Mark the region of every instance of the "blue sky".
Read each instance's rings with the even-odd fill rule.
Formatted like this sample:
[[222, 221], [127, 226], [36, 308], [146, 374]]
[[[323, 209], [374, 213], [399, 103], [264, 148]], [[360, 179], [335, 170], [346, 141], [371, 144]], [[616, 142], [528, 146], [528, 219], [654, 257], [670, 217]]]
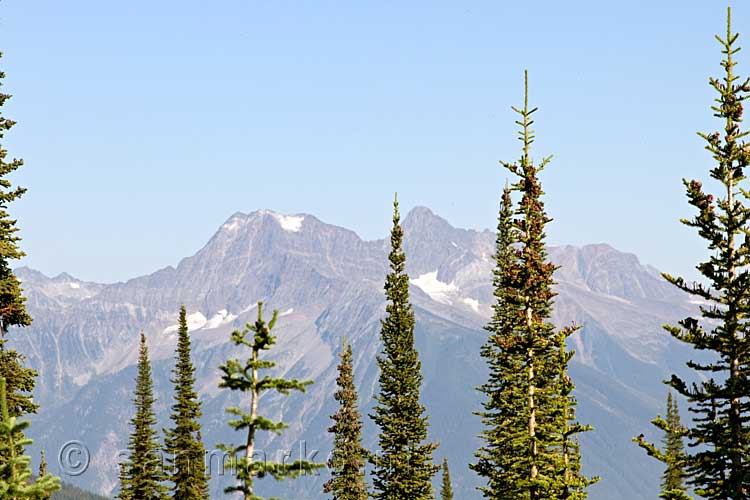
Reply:
[[[30, 189], [26, 197], [14, 206], [28, 255], [24, 263], [51, 275], [65, 271], [82, 278], [103, 281], [121, 280], [154, 271], [196, 251], [231, 213], [267, 208], [284, 213], [313, 213], [324, 221], [352, 228], [368, 240], [387, 234], [392, 194], [396, 190], [405, 209], [424, 204], [460, 227], [493, 227], [500, 189], [506, 176], [496, 161], [519, 156], [511, 105], [521, 103], [523, 69], [529, 68], [532, 103], [538, 106], [536, 156], [554, 153], [555, 159], [544, 175], [552, 244], [609, 243], [667, 271], [691, 274], [694, 263], [705, 253], [698, 237], [677, 220], [691, 214], [680, 181], [682, 177], [706, 178], [711, 161], [695, 132], [718, 127], [708, 108], [713, 97], [706, 78], [719, 72], [719, 48], [712, 36], [724, 30], [724, 2], [632, 1], [421, 2], [141, 1], [130, 2], [6, 0], [0, 3], [0, 47], [4, 52], [5, 90], [15, 96], [3, 112], [19, 122], [3, 144], [27, 164], [13, 179]], [[750, 36], [750, 7], [735, 3], [735, 28]], [[743, 35], [740, 72], [750, 73], [750, 39]]]

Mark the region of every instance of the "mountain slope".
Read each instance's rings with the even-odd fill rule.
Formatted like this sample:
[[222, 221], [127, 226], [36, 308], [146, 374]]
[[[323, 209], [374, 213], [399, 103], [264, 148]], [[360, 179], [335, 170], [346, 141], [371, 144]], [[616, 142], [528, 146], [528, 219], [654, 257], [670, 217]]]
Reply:
[[[342, 335], [352, 341], [363, 414], [371, 409], [376, 388], [379, 322], [384, 312], [383, 280], [387, 271], [387, 241], [362, 241], [354, 232], [326, 224], [310, 215], [286, 216], [266, 211], [231, 216], [202, 249], [179, 264], [127, 282], [107, 285], [82, 282], [64, 274], [50, 279], [31, 269], [19, 269], [35, 320], [28, 332], [16, 336], [16, 347], [28, 355], [30, 364], [41, 371], [37, 397], [44, 407], [32, 430], [49, 451], [70, 440], [81, 440], [91, 452], [91, 465], [83, 475], [66, 479], [92, 490], [110, 494], [116, 485], [118, 453], [126, 444], [138, 331], [148, 334], [159, 401], [157, 408], [162, 425], [166, 425], [171, 396], [170, 377], [178, 306], [186, 304], [193, 337], [199, 390], [204, 402], [204, 438], [210, 450], [216, 442], [231, 442], [223, 409], [234, 402], [217, 389], [217, 366], [235, 352], [228, 342], [230, 331], [253, 319], [258, 299], [281, 311], [278, 342], [271, 354], [283, 373], [317, 381], [306, 394], [288, 398], [264, 397], [261, 404], [272, 417], [283, 416], [291, 427], [282, 437], [268, 438], [260, 445], [269, 455], [292, 450], [295, 456], [318, 450], [317, 459], [323, 462], [330, 448], [328, 415], [333, 412], [336, 354]], [[585, 329], [571, 341], [577, 352], [571, 372], [577, 381], [581, 420], [597, 428], [582, 439], [585, 471], [605, 478], [591, 490], [591, 499], [651, 499], [658, 490], [659, 469], [628, 440], [651, 426], [647, 423], [660, 410], [666, 393], [661, 381], [690, 354], [661, 331], [661, 325], [685, 316], [696, 307], [635, 257], [602, 245], [550, 248], [552, 259], [561, 265], [554, 321], [583, 323]], [[493, 232], [458, 229], [425, 208], [416, 208], [404, 219], [406, 250], [417, 322], [416, 337], [425, 376], [423, 398], [431, 417], [431, 439], [442, 442], [435, 459], [449, 456], [458, 498], [475, 499], [477, 479], [466, 467], [478, 445], [479, 421], [472, 413], [481, 403], [474, 388], [484, 380], [485, 368], [478, 353], [485, 336], [482, 326], [490, 315]], [[300, 499], [322, 498], [324, 475], [282, 484], [262, 480], [263, 494], [277, 493]], [[220, 471], [218, 453], [211, 457], [214, 498], [232, 474]], [[365, 421], [365, 442], [370, 447], [376, 442], [372, 423]]]

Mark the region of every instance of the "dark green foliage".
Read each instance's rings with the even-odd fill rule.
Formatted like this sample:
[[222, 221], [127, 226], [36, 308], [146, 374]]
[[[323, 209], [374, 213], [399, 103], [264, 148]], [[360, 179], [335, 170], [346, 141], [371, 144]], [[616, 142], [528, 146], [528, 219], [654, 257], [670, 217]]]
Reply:
[[693, 422], [686, 431], [690, 449], [685, 460], [688, 482], [695, 487], [696, 494], [709, 499], [746, 499], [750, 490], [748, 466], [750, 459], [750, 382], [748, 375], [750, 340], [750, 254], [748, 192], [741, 187], [750, 158], [750, 151], [743, 139], [748, 134], [740, 129], [744, 102], [750, 91], [750, 81], [739, 79], [735, 72], [738, 35], [732, 32], [730, 10], [725, 38], [717, 37], [722, 46], [724, 76], [720, 79], [710, 78], [710, 83], [718, 95], [712, 110], [722, 123], [722, 132], [700, 134], [716, 164], [710, 171], [710, 176], [720, 188], [716, 194], [705, 191], [703, 185], [695, 180], [683, 180], [689, 203], [698, 211], [694, 218], [681, 220], [685, 225], [695, 228], [706, 243], [712, 257], [696, 266], [705, 283], [689, 283], [681, 278], [664, 274], [665, 278], [679, 288], [707, 303], [699, 308], [705, 324], [691, 316], [679, 322], [679, 326], [665, 326], [671, 335], [697, 349], [710, 352], [712, 362], [700, 363], [691, 361], [686, 364], [702, 382], [691, 384], [674, 374], [668, 384], [687, 399]]
[[324, 486], [324, 492], [331, 493], [334, 500], [366, 500], [368, 496], [365, 480], [365, 464], [368, 453], [362, 445], [362, 421], [360, 412], [358, 408], [358, 396], [354, 382], [354, 378], [351, 345], [344, 345], [341, 354], [337, 380], [338, 389], [334, 396], [339, 405], [338, 411], [331, 417], [334, 423], [328, 430], [334, 434], [334, 448], [328, 464], [332, 477]]
[[[25, 255], [18, 246], [20, 239], [17, 235], [16, 221], [10, 218], [8, 211], [8, 205], [24, 194], [26, 190], [22, 188], [13, 188], [7, 176], [23, 165], [23, 159], [8, 158], [8, 152], [0, 144], [0, 336], [4, 337], [11, 326], [28, 326], [32, 321], [25, 308], [25, 299], [22, 294], [19, 281], [12, 272], [10, 261], [19, 259]], [[14, 126], [15, 122], [3, 116], [0, 111], [0, 139], [4, 139], [5, 132], [9, 130]], [[0, 92], [0, 109], [10, 97], [10, 95]], [[5, 76], [4, 72], [0, 71], [0, 87]]]
[[180, 309], [178, 324], [178, 340], [176, 352], [176, 364], [172, 372], [174, 377], [171, 381], [175, 387], [174, 403], [170, 417], [174, 426], [165, 432], [165, 450], [169, 466], [168, 475], [172, 485], [172, 498], [176, 500], [202, 500], [208, 497], [208, 479], [205, 467], [205, 449], [199, 437], [200, 428], [201, 404], [194, 388], [195, 380], [195, 369], [191, 360], [191, 344], [187, 323], [185, 306]]
[[0, 340], [0, 376], [4, 377], [7, 381], [8, 399], [8, 407], [10, 415], [19, 417], [27, 414], [36, 413], [39, 406], [33, 402], [32, 395], [35, 385], [35, 381], [37, 374], [36, 370], [31, 369], [24, 366], [25, 356], [15, 350], [9, 349], [5, 349], [6, 339]]
[[511, 300], [511, 289], [513, 285], [513, 272], [516, 265], [516, 255], [513, 246], [516, 239], [513, 223], [513, 208], [510, 188], [506, 186], [503, 192], [499, 216], [493, 279], [495, 301], [492, 318], [486, 327], [489, 336], [480, 353], [488, 364], [489, 372], [488, 381], [478, 389], [485, 394], [484, 411], [478, 412], [485, 426], [481, 436], [485, 444], [476, 452], [477, 462], [469, 466], [488, 482], [485, 487], [480, 488], [486, 498], [496, 499], [505, 498], [523, 498], [524, 490], [520, 483], [520, 478], [527, 473], [518, 457], [525, 455], [528, 449], [526, 441], [528, 421], [526, 403], [525, 376], [522, 355], [512, 348], [511, 340], [517, 327], [519, 309]]
[[444, 458], [442, 466], [443, 475], [442, 476], [441, 496], [441, 500], [453, 500], [453, 492], [449, 469], [448, 462], [447, 458]]
[[664, 432], [663, 451], [658, 449], [655, 445], [644, 440], [643, 435], [632, 439], [651, 456], [665, 464], [665, 470], [662, 480], [660, 498], [668, 500], [690, 500], [684, 485], [685, 472], [684, 468], [686, 458], [683, 440], [688, 430], [682, 425], [677, 402], [669, 391], [668, 393], [666, 419], [659, 416], [651, 423]]
[[[520, 116], [522, 155], [518, 162], [501, 164], [518, 179], [503, 191], [499, 216], [493, 281], [495, 301], [492, 318], [486, 327], [488, 338], [481, 351], [490, 371], [488, 381], [478, 389], [487, 397], [479, 414], [485, 426], [481, 436], [485, 444], [476, 452], [477, 462], [470, 467], [486, 480], [486, 485], [480, 488], [486, 498], [541, 499], [586, 499], [586, 489], [594, 480], [581, 475], [577, 434], [591, 429], [575, 421], [574, 384], [566, 372], [573, 353], [566, 350], [565, 340], [579, 328], [572, 326], [558, 330], [549, 320], [555, 295], [552, 290], [555, 267], [548, 259], [545, 243], [545, 226], [550, 221], [545, 212], [538, 175], [551, 160], [549, 156], [536, 165], [530, 155], [530, 147], [534, 140], [531, 117], [537, 108], [529, 109], [527, 84], [523, 109], [513, 108]], [[522, 195], [518, 208], [513, 208], [512, 190]]]
[[278, 480], [293, 478], [309, 473], [324, 465], [302, 460], [298, 460], [292, 463], [277, 463], [264, 460], [256, 460], [256, 431], [269, 431], [279, 434], [288, 426], [283, 422], [275, 422], [258, 414], [258, 401], [265, 391], [274, 390], [283, 395], [288, 395], [292, 391], [304, 391], [312, 382], [293, 379], [276, 378], [266, 375], [261, 377], [260, 372], [274, 367], [276, 363], [260, 358], [262, 352], [270, 349], [276, 343], [276, 338], [271, 332], [278, 318], [278, 311], [274, 311], [271, 321], [266, 323], [262, 316], [263, 302], [258, 302], [258, 318], [254, 324], [247, 324], [244, 329], [232, 332], [232, 341], [235, 345], [250, 348], [250, 357], [245, 360], [230, 359], [219, 368], [223, 373], [220, 387], [248, 394], [250, 398], [248, 410], [235, 407], [228, 408], [226, 412], [237, 417], [228, 424], [236, 431], [246, 431], [246, 443], [238, 445], [219, 445], [219, 448], [230, 454], [231, 458], [228, 465], [236, 472], [237, 485], [226, 488], [227, 493], [239, 492], [244, 494], [245, 500], [264, 500], [254, 493], [254, 478], [262, 478], [269, 475]]
[[566, 339], [581, 328], [573, 326], [561, 329], [558, 333], [557, 338], [558, 360], [556, 386], [557, 411], [553, 411], [555, 432], [554, 437], [560, 442], [557, 446], [561, 456], [557, 458], [557, 471], [556, 498], [562, 499], [575, 500], [587, 498], [587, 487], [598, 481], [599, 477], [588, 478], [582, 475], [580, 448], [578, 440], [578, 434], [592, 430], [591, 426], [579, 424], [576, 419], [575, 409], [578, 403], [572, 393], [576, 387], [568, 374], [568, 365], [575, 352], [566, 350]]
[[379, 428], [379, 451], [371, 457], [374, 468], [374, 498], [407, 500], [419, 500], [435, 498], [431, 482], [439, 467], [433, 464], [432, 454], [438, 445], [426, 441], [428, 437], [428, 418], [420, 401], [420, 393], [422, 381], [421, 364], [414, 343], [414, 314], [409, 299], [409, 278], [405, 270], [406, 257], [402, 247], [403, 237], [397, 200], [394, 203], [393, 228], [391, 234], [391, 250], [389, 257], [391, 272], [386, 276], [385, 289], [387, 299], [386, 316], [381, 325], [382, 354], [376, 358], [380, 369], [379, 392], [376, 397], [377, 404], [371, 417]]
[[132, 431], [128, 445], [129, 456], [126, 462], [121, 465], [121, 489], [117, 498], [124, 500], [161, 500], [166, 498], [166, 489], [163, 483], [166, 479], [161, 453], [161, 449], [155, 428], [157, 422], [153, 407], [155, 401], [148, 350], [145, 334], [141, 332], [139, 358], [134, 401], [135, 409], [135, 415], [131, 420]]
[[0, 464], [0, 498], [11, 500], [44, 500], [54, 491], [59, 489], [59, 479], [47, 473], [41, 474], [36, 480], [32, 480], [31, 463], [31, 457], [23, 454], [26, 446], [32, 444], [31, 440], [23, 437], [24, 430], [29, 426], [29, 422], [20, 422], [9, 413], [6, 398], [6, 382], [5, 378], [0, 378], [0, 415], [2, 419], [0, 423], [0, 454], [3, 458]]
[[[38, 406], [32, 402], [32, 393], [35, 383], [36, 371], [23, 366], [24, 356], [13, 350], [6, 349], [6, 335], [11, 327], [23, 327], [31, 324], [31, 319], [26, 310], [24, 297], [18, 280], [12, 271], [11, 262], [25, 256], [18, 245], [20, 238], [17, 234], [16, 220], [12, 219], [8, 211], [10, 204], [25, 193], [25, 188], [13, 187], [7, 176], [23, 165], [22, 159], [8, 158], [8, 152], [0, 143], [0, 376], [5, 377], [7, 381], [8, 407], [10, 416], [20, 416], [36, 412]], [[0, 140], [4, 139], [5, 133], [14, 126], [15, 122], [2, 115], [2, 107], [11, 96], [0, 91]], [[5, 74], [0, 70], [0, 88]]]
[[[19, 259], [25, 255], [18, 246], [20, 239], [17, 234], [16, 220], [12, 219], [8, 211], [8, 205], [23, 195], [26, 190], [19, 187], [13, 188], [7, 176], [23, 165], [23, 160], [14, 158], [8, 158], [8, 152], [0, 144], [0, 336], [4, 337], [11, 326], [28, 326], [31, 322], [31, 317], [26, 313], [25, 302], [19, 282], [12, 271], [10, 261]], [[5, 133], [14, 126], [15, 122], [3, 116], [0, 111], [0, 139], [4, 139]], [[10, 97], [10, 95], [0, 92], [0, 109]], [[4, 72], [0, 71], [0, 87], [5, 76]]]

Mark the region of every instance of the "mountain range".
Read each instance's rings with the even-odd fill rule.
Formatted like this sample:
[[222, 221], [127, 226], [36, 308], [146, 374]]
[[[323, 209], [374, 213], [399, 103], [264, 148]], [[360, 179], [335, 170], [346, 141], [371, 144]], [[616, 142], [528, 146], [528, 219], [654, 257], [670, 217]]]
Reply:
[[[29, 268], [18, 268], [34, 323], [29, 329], [11, 332], [12, 343], [40, 373], [35, 398], [42, 406], [31, 427], [31, 437], [46, 448], [51, 470], [77, 486], [111, 496], [117, 487], [117, 463], [127, 442], [139, 331], [146, 333], [152, 358], [160, 426], [168, 426], [177, 314], [181, 304], [187, 307], [197, 369], [197, 386], [203, 405], [203, 436], [207, 448], [242, 438], [229, 431], [224, 408], [240, 401], [218, 388], [218, 366], [230, 356], [242, 355], [229, 343], [230, 332], [255, 319], [257, 301], [280, 311], [277, 344], [270, 353], [280, 374], [315, 380], [306, 393], [283, 397], [267, 394], [259, 402], [266, 416], [283, 419], [291, 425], [282, 436], [266, 436], [259, 445], [270, 457], [290, 453], [324, 461], [330, 450], [329, 417], [333, 412], [337, 356], [344, 336], [354, 347], [356, 380], [365, 421], [365, 444], [374, 450], [377, 432], [367, 415], [372, 409], [378, 374], [375, 359], [380, 347], [378, 333], [385, 306], [383, 284], [387, 269], [388, 240], [365, 241], [352, 231], [325, 223], [308, 214], [286, 215], [264, 210], [232, 215], [200, 250], [171, 267], [121, 283], [105, 284], [82, 281], [65, 273], [52, 278]], [[589, 490], [593, 500], [635, 500], [656, 497], [661, 467], [629, 440], [642, 432], [657, 441], [648, 422], [664, 409], [667, 388], [660, 382], [674, 372], [685, 373], [684, 362], [693, 354], [663, 331], [662, 325], [692, 314], [698, 306], [635, 256], [603, 244], [549, 247], [551, 259], [558, 265], [554, 322], [561, 326], [574, 322], [584, 326], [570, 341], [576, 352], [570, 371], [577, 385], [578, 419], [596, 428], [581, 438], [585, 473], [603, 478]], [[484, 381], [487, 372], [479, 352], [492, 303], [491, 275], [495, 233], [456, 228], [426, 208], [417, 207], [404, 218], [407, 263], [417, 323], [415, 336], [424, 371], [423, 401], [430, 415], [430, 438], [440, 443], [434, 460], [449, 459], [457, 499], [479, 499], [478, 479], [469, 468], [482, 426], [473, 412], [480, 408], [481, 398], [474, 388]], [[326, 473], [280, 484], [271, 479], [259, 481], [259, 494], [301, 499], [321, 499]], [[79, 442], [91, 459], [87, 468], [72, 475], [65, 453], [71, 441]], [[232, 474], [219, 470], [217, 454], [212, 461], [212, 498], [218, 498]]]

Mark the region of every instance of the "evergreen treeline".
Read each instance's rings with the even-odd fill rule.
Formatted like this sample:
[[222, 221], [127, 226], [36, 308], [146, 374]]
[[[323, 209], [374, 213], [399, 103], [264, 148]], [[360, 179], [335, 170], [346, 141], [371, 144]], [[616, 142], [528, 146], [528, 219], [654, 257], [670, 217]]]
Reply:
[[[482, 422], [481, 444], [470, 467], [484, 481], [480, 489], [485, 498], [496, 500], [582, 500], [598, 478], [588, 478], [581, 469], [580, 434], [592, 429], [576, 419], [575, 385], [568, 371], [573, 354], [566, 341], [582, 327], [553, 325], [555, 265], [550, 262], [546, 244], [547, 215], [540, 175], [552, 158], [532, 158], [534, 108], [528, 105], [528, 78], [525, 74], [524, 105], [517, 109], [521, 152], [518, 161], [501, 163], [511, 180], [501, 192], [492, 280], [494, 302], [480, 354], [488, 368], [488, 379], [477, 389], [484, 400], [477, 413]], [[738, 35], [732, 31], [730, 9], [725, 36], [717, 37], [722, 47], [722, 77], [709, 79], [717, 98], [712, 110], [721, 123], [721, 131], [700, 134], [715, 163], [708, 175], [719, 188], [711, 192], [697, 180], [684, 180], [688, 201], [698, 214], [681, 222], [697, 230], [711, 256], [696, 266], [705, 281], [695, 284], [665, 273], [668, 282], [703, 301], [699, 318], [689, 317], [665, 329], [678, 340], [712, 355], [710, 362], [687, 362], [694, 384], [677, 374], [670, 377], [665, 416], [651, 421], [664, 435], [661, 448], [639, 436], [633, 441], [665, 466], [659, 498], [685, 500], [693, 494], [712, 500], [750, 499], [750, 192], [744, 188], [750, 152], [742, 126], [744, 102], [750, 94], [750, 80], [737, 76]], [[454, 494], [447, 458], [438, 466], [432, 458], [439, 445], [429, 438], [429, 410], [421, 403], [422, 367], [414, 336], [416, 318], [411, 302], [398, 200], [394, 201], [385, 290], [386, 307], [380, 330], [381, 352], [377, 357], [378, 383], [371, 420], [378, 432], [377, 450], [367, 450], [362, 443], [363, 423], [355, 381], [354, 346], [344, 343], [340, 355], [332, 426], [333, 451], [328, 462], [331, 477], [321, 489], [334, 500], [435, 500], [435, 483], [440, 481], [439, 498], [453, 500]], [[121, 464], [119, 498], [123, 500], [196, 500], [209, 498], [206, 452], [201, 436], [202, 409], [197, 389], [185, 306], [179, 312], [169, 429], [158, 432], [152, 374], [146, 335], [141, 332], [127, 460]], [[25, 448], [32, 442], [23, 434], [30, 424], [22, 418], [39, 409], [32, 397], [37, 372], [26, 366], [23, 355], [8, 348], [6, 337], [31, 323], [21, 288], [10, 263], [22, 257], [16, 225], [7, 208], [26, 191], [12, 185], [7, 176], [24, 164], [0, 146], [0, 499], [100, 498], [69, 487], [60, 490], [59, 479], [47, 473], [44, 457], [35, 478]], [[277, 310], [267, 322], [259, 301], [256, 320], [230, 335], [235, 352], [243, 354], [222, 364], [220, 385], [237, 403], [225, 410], [232, 416], [228, 425], [241, 436], [240, 444], [222, 445], [236, 481], [225, 492], [243, 496], [245, 500], [264, 500], [256, 491], [256, 480], [271, 477], [280, 481], [312, 473], [323, 465], [309, 461], [273, 462], [257, 447], [262, 432], [281, 434], [288, 424], [269, 417], [260, 400], [265, 393], [304, 393], [311, 381], [276, 376], [269, 352], [276, 343]], [[15, 123], [0, 113], [0, 141]], [[683, 425], [677, 399], [686, 401], [692, 418]], [[371, 485], [366, 476], [366, 463], [372, 465]], [[0, 110], [10, 96], [0, 92]]]

